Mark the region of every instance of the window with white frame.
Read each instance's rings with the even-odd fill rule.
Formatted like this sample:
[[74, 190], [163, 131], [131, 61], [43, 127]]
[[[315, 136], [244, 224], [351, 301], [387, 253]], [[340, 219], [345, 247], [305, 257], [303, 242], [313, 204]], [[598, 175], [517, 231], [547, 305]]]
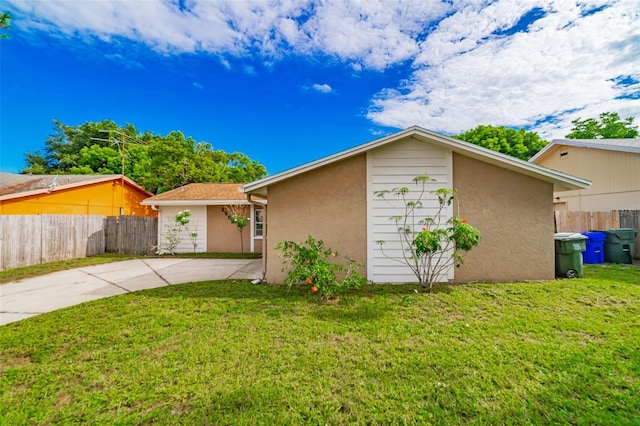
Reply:
[[254, 212], [254, 236], [257, 237], [262, 238], [263, 234], [263, 209], [255, 209]]

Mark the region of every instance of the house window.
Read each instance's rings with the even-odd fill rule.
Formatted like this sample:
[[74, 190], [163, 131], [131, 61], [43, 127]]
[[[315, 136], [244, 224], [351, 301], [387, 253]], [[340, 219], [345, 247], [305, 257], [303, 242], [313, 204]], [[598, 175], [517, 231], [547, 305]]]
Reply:
[[263, 235], [263, 209], [255, 209], [254, 212], [254, 236], [256, 237], [260, 237], [260, 239]]

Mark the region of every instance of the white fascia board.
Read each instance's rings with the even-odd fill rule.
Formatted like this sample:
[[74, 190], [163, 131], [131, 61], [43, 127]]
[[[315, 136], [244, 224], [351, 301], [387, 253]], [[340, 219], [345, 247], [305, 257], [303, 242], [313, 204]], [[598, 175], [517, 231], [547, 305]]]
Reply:
[[[580, 139], [556, 139], [552, 141], [530, 159], [529, 162], [534, 162], [543, 157], [554, 147], [567, 146], [571, 146], [585, 148], [607, 150], [611, 151], [626, 152], [640, 154], [640, 140], [637, 145], [611, 144], [603, 143], [598, 141], [606, 141], [608, 140], [594, 139], [590, 140]], [[630, 139], [624, 139], [624, 141], [628, 141]]]
[[479, 146], [474, 144], [449, 137], [415, 126], [399, 132], [323, 158], [247, 184], [242, 188], [245, 193], [254, 191], [258, 193], [265, 192], [268, 185], [276, 183], [294, 176], [334, 162], [360, 154], [403, 138], [410, 137], [423, 141], [428, 142], [460, 154], [552, 183], [555, 190], [584, 189], [591, 185], [590, 181], [530, 163], [508, 155]]
[[295, 167], [265, 178], [245, 184], [240, 190], [245, 193], [253, 192], [260, 193], [267, 193], [259, 190], [265, 188], [269, 185], [285, 180], [289, 178], [334, 162], [354, 156], [379, 146], [401, 138], [410, 134], [414, 131], [414, 127], [402, 131], [346, 150]]
[[545, 156], [547, 153], [549, 151], [554, 147], [556, 146], [555, 142], [552, 141], [552, 142], [548, 144], [544, 147], [528, 160], [529, 163], [535, 163], [539, 159]]
[[457, 148], [452, 146], [453, 151], [466, 156], [472, 158], [510, 170], [554, 184], [554, 190], [560, 191], [565, 190], [584, 189], [590, 186], [591, 182], [588, 180], [524, 161], [517, 158], [472, 144], [461, 141], [465, 145]]
[[155, 200], [157, 201], [146, 199], [141, 202], [142, 205], [146, 205], [163, 206], [163, 205], [170, 206], [185, 205], [183, 206], [194, 205], [199, 205], [197, 206], [206, 205], [249, 205], [250, 203], [246, 200]]

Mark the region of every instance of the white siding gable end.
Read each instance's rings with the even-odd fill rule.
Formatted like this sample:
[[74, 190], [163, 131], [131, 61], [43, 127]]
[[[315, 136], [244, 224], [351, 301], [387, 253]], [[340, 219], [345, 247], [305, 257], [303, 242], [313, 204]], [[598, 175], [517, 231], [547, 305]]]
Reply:
[[[416, 185], [412, 180], [417, 176], [428, 174], [435, 181], [427, 184], [427, 193], [442, 188], [452, 188], [453, 183], [452, 162], [452, 151], [414, 138], [408, 138], [367, 151], [367, 252], [367, 274], [369, 281], [376, 283], [399, 283], [418, 282], [417, 278], [408, 266], [398, 261], [404, 257], [397, 226], [391, 216], [403, 215], [404, 205], [401, 199], [390, 195], [386, 200], [375, 195], [375, 191], [388, 190], [405, 186], [411, 191], [407, 195], [407, 200], [417, 200], [422, 185]], [[413, 230], [419, 230], [418, 220], [434, 213], [438, 207], [438, 199], [433, 195], [428, 193], [423, 196], [423, 208], [419, 210]], [[442, 218], [444, 222], [453, 215], [452, 206], [448, 206]], [[453, 267], [446, 276], [442, 276], [440, 281], [447, 281], [453, 279]], [[376, 241], [384, 241], [384, 253]]]

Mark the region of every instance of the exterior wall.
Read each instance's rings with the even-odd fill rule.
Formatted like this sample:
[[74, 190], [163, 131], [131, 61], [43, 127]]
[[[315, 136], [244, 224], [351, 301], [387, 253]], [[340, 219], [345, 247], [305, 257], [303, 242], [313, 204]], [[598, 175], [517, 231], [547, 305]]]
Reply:
[[258, 253], [262, 253], [263, 249], [263, 239], [261, 238], [255, 238], [254, 241], [254, 247], [253, 252]]
[[591, 180], [593, 185], [589, 188], [583, 190], [563, 191], [554, 193], [554, 200], [565, 203], [568, 210], [573, 211], [601, 211], [630, 209], [635, 210], [640, 209], [640, 154], [589, 148], [559, 145], [555, 147], [535, 163], [540, 165]]
[[122, 214], [154, 217], [158, 214], [148, 206], [143, 206], [139, 203], [148, 197], [148, 194], [139, 191], [125, 184], [124, 192], [120, 181], [116, 180], [67, 189], [58, 189], [48, 194], [42, 194], [7, 200], [0, 201], [0, 214], [26, 215], [35, 214], [67, 214], [115, 216], [120, 215], [120, 207], [123, 206]]
[[[422, 185], [416, 185], [412, 180], [417, 176], [427, 174], [436, 181], [427, 183], [426, 192], [422, 197], [423, 208], [417, 211], [415, 223], [411, 224], [414, 230], [420, 230], [419, 220], [427, 216], [434, 216], [440, 208], [437, 197], [430, 194], [431, 191], [452, 187], [452, 154], [450, 150], [443, 149], [427, 143], [409, 138], [369, 151], [367, 156], [368, 206], [368, 243], [367, 276], [370, 281], [378, 283], [402, 283], [419, 281], [413, 271], [405, 264], [398, 262], [406, 256], [395, 222], [389, 218], [398, 215], [404, 215], [405, 207], [404, 201], [394, 196], [389, 196], [386, 200], [376, 196], [373, 191], [388, 190], [404, 186], [409, 189], [406, 200], [417, 200], [422, 190]], [[440, 214], [443, 224], [453, 215], [452, 206], [447, 206]], [[442, 275], [437, 281], [446, 282], [453, 278], [454, 271], [451, 269]], [[385, 242], [382, 247], [375, 242], [381, 240]]]
[[238, 229], [225, 215], [222, 210], [223, 206], [218, 205], [207, 206], [207, 217], [206, 221], [208, 225], [206, 252], [231, 253], [239, 253], [243, 250], [246, 254], [251, 251], [251, 231], [252, 221], [242, 230], [243, 238], [241, 247], [240, 233]]
[[206, 252], [207, 246], [206, 235], [207, 237], [207, 210], [206, 206], [194, 206], [185, 205], [181, 206], [159, 206], [158, 229], [158, 244], [160, 248], [166, 241], [166, 231], [167, 227], [173, 224], [173, 219], [178, 212], [188, 209], [191, 213], [190, 220], [186, 227], [179, 232], [180, 241], [175, 250], [175, 253], [185, 253], [194, 252], [194, 248], [190, 233], [197, 232], [196, 242], [197, 246], [195, 252]]
[[282, 272], [282, 261], [274, 247], [279, 242], [284, 240], [303, 241], [310, 235], [317, 239], [322, 239], [326, 246], [339, 251], [340, 255], [348, 255], [358, 261], [365, 262], [367, 254], [366, 205], [367, 201], [366, 174], [366, 154], [358, 156], [325, 166], [272, 185], [268, 187], [267, 241], [263, 240], [267, 253], [267, 281], [271, 283], [281, 283], [287, 274]]
[[458, 192], [457, 198], [460, 211], [456, 213], [480, 230], [482, 239], [479, 245], [466, 256], [464, 264], [455, 271], [455, 282], [544, 280], [553, 279], [555, 274], [553, 205], [552, 200], [553, 188], [552, 184], [457, 154], [453, 154], [453, 183]]

